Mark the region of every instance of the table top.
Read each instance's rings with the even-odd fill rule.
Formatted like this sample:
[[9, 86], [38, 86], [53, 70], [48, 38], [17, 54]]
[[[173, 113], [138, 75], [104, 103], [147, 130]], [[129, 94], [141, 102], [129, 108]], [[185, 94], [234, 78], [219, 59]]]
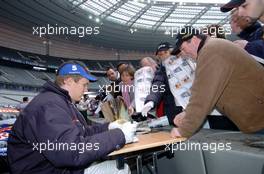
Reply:
[[137, 151], [146, 149], [153, 148], [161, 146], [165, 146], [165, 145], [179, 142], [184, 141], [188, 138], [180, 137], [182, 138], [171, 138], [169, 132], [162, 131], [160, 132], [152, 133], [140, 135], [137, 136], [139, 140], [138, 142], [127, 144], [121, 149], [113, 152], [108, 155], [109, 156], [113, 156]]

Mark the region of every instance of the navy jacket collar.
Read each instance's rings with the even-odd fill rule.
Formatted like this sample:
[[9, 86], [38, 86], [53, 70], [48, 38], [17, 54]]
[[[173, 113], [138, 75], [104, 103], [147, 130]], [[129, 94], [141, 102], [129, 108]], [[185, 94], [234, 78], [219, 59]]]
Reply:
[[46, 92], [48, 91], [56, 93], [64, 97], [65, 99], [70, 101], [71, 103], [71, 97], [69, 95], [68, 91], [65, 90], [60, 87], [54, 83], [50, 81], [47, 81], [42, 87], [41, 92]]

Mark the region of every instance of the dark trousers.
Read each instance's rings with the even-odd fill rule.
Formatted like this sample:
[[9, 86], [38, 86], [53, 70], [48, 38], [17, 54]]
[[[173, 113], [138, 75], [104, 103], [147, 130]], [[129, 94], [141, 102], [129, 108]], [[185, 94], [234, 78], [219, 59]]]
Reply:
[[227, 117], [225, 116], [208, 116], [208, 121], [211, 129], [230, 130], [233, 131], [239, 131], [238, 127]]

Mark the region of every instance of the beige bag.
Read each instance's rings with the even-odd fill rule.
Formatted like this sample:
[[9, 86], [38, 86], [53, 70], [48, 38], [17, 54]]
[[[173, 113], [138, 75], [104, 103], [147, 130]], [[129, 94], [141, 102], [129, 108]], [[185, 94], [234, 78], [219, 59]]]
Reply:
[[113, 101], [108, 101], [104, 102], [101, 106], [101, 110], [107, 122], [112, 122], [116, 120], [125, 120], [129, 121], [129, 117], [127, 107], [126, 107], [122, 97], [119, 97], [118, 95], [118, 97], [112, 100]]
[[103, 115], [107, 122], [111, 122], [115, 120], [115, 113], [112, 107], [111, 106], [111, 101], [108, 101], [104, 102], [101, 106], [101, 110], [103, 114]]

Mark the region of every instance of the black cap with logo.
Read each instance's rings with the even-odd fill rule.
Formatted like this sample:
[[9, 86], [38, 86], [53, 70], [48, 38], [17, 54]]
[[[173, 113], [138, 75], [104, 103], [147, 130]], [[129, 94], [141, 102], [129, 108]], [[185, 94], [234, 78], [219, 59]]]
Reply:
[[188, 40], [192, 38], [193, 36], [198, 35], [200, 34], [199, 30], [196, 29], [190, 26], [185, 26], [185, 27], [181, 29], [179, 33], [177, 34], [176, 39], [175, 45], [173, 51], [171, 53], [172, 55], [176, 55], [180, 53], [180, 48], [183, 42]]
[[158, 52], [162, 51], [166, 51], [174, 47], [168, 42], [163, 42], [159, 44], [156, 50], [156, 54], [157, 56]]
[[234, 8], [238, 7], [246, 1], [244, 0], [232, 0], [220, 8], [221, 12], [228, 12]]

